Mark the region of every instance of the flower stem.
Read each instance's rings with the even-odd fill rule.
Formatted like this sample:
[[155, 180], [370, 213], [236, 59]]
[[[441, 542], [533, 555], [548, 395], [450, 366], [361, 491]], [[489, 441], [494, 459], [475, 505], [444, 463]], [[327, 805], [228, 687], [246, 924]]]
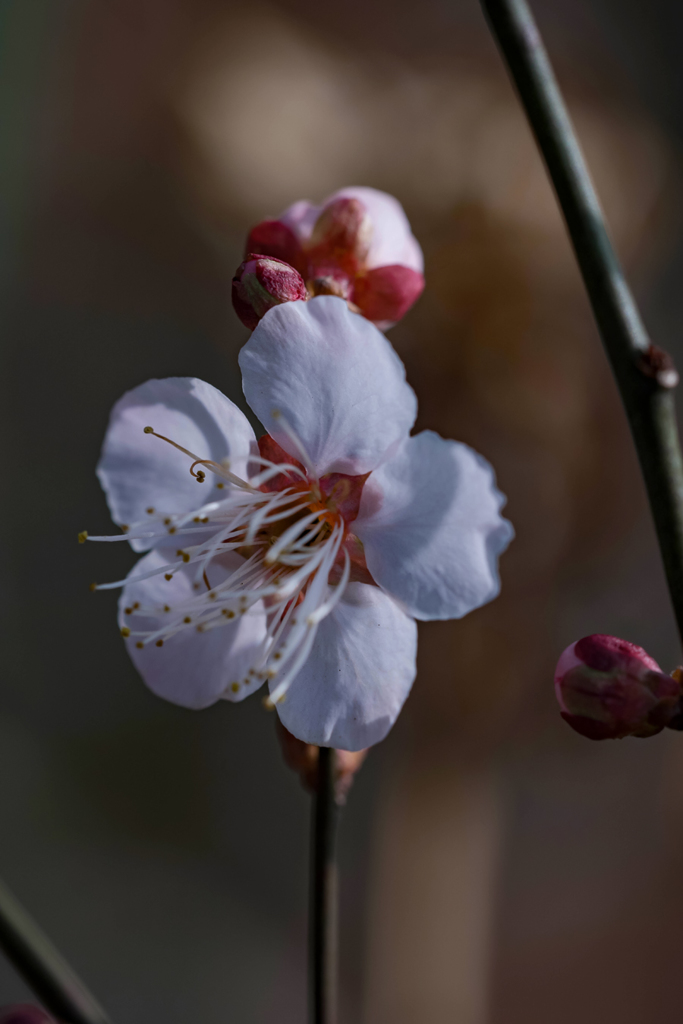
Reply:
[[683, 640], [683, 466], [672, 391], [679, 378], [669, 356], [650, 342], [608, 234], [600, 205], [534, 18], [525, 0], [480, 0], [511, 74], [549, 172], [570, 236], [598, 326], [628, 418], [648, 494], [678, 628]]
[[0, 881], [0, 947], [26, 982], [50, 1013], [65, 1024], [109, 1024], [107, 1016], [74, 972], [68, 965], [52, 944], [5, 886]]
[[309, 979], [310, 993], [309, 1014], [310, 1024], [336, 1024], [337, 978], [337, 874], [335, 849], [338, 818], [338, 809], [335, 799], [335, 769], [336, 753], [334, 749], [321, 747], [319, 751], [317, 787], [313, 799], [311, 842], [311, 882], [309, 920]]

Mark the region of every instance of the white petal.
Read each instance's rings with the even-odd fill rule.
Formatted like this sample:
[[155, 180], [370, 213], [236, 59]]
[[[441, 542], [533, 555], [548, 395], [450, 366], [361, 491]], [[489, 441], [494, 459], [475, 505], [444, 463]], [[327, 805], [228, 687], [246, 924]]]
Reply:
[[[106, 495], [113, 520], [119, 524], [128, 524], [145, 518], [147, 508], [151, 507], [162, 513], [183, 513], [221, 497], [221, 491], [215, 488], [219, 478], [207, 470], [204, 483], [199, 483], [190, 475], [191, 458], [143, 429], [147, 425], [201, 457], [218, 461], [229, 457], [232, 472], [242, 477], [246, 474], [249, 454], [256, 437], [245, 416], [230, 400], [212, 386], [194, 378], [169, 378], [149, 381], [125, 394], [113, 408], [97, 472]], [[150, 544], [133, 540], [132, 545], [136, 551], [145, 550]]]
[[359, 750], [381, 741], [394, 723], [412, 686], [416, 669], [417, 628], [415, 622], [378, 588], [360, 583], [351, 583], [332, 613], [320, 624], [312, 650], [303, 668], [296, 677], [282, 702], [276, 705], [280, 718], [287, 729], [303, 742], [349, 750]]
[[424, 260], [421, 248], [412, 233], [409, 222], [400, 203], [391, 195], [373, 188], [359, 186], [344, 188], [330, 196], [317, 206], [307, 201], [296, 202], [276, 219], [288, 225], [302, 243], [309, 239], [318, 216], [327, 205], [337, 199], [344, 197], [357, 198], [366, 206], [373, 224], [373, 234], [367, 261], [367, 269], [388, 265], [401, 264], [421, 273], [424, 271]]
[[366, 265], [368, 269], [389, 265], [401, 264], [421, 273], [424, 271], [424, 260], [421, 248], [412, 233], [409, 222], [401, 204], [390, 194], [368, 187], [349, 187], [340, 190], [324, 202], [323, 206], [338, 198], [345, 197], [356, 198], [364, 203], [370, 215], [373, 226], [373, 234]]
[[418, 620], [458, 618], [495, 597], [500, 589], [497, 560], [512, 538], [514, 529], [498, 513], [505, 499], [496, 488], [492, 467], [465, 444], [445, 440], [429, 430], [408, 439], [366, 482], [354, 531], [364, 544], [367, 566], [376, 582]]
[[349, 311], [345, 301], [328, 295], [303, 302], [284, 303], [268, 311], [239, 355], [246, 399], [269, 433], [295, 458], [300, 455], [272, 415], [277, 409], [299, 437], [319, 473], [334, 471], [359, 475], [375, 468], [391, 446], [408, 435], [418, 410], [415, 395], [405, 379], [405, 368], [384, 335], [366, 319]]
[[[240, 700], [257, 690], [261, 683], [256, 681], [244, 686], [244, 678], [261, 651], [266, 632], [266, 614], [260, 603], [247, 613], [219, 627], [200, 633], [191, 625], [165, 641], [161, 648], [153, 642], [139, 650], [135, 645], [138, 638], [134, 635], [126, 639], [127, 650], [147, 686], [158, 696], [185, 707], [196, 709], [207, 707], [223, 697], [230, 700]], [[135, 631], [155, 631], [174, 618], [174, 608], [191, 601], [196, 592], [192, 585], [196, 568], [190, 566], [181, 568], [168, 582], [163, 573], [138, 583], [128, 582], [122, 592], [119, 604], [119, 625]], [[175, 561], [173, 550], [154, 549], [137, 562], [128, 579]], [[217, 586], [244, 561], [233, 553], [213, 561], [209, 570], [212, 585]], [[154, 616], [126, 615], [124, 609], [137, 601], [143, 607], [157, 607], [158, 611]], [[240, 683], [236, 694], [231, 688], [231, 683]], [[171, 612], [163, 612], [164, 605], [170, 606]]]

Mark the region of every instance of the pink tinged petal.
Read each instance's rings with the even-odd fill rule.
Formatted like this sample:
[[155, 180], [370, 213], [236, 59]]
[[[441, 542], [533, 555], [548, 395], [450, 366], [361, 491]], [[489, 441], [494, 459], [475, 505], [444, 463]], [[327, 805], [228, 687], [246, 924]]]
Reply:
[[281, 220], [265, 220], [250, 230], [245, 251], [245, 256], [252, 254], [266, 255], [281, 260], [290, 265], [303, 274], [306, 270], [306, 260], [300, 243], [296, 235], [288, 225]]
[[417, 627], [414, 621], [380, 590], [362, 583], [350, 583], [333, 612], [321, 622], [309, 657], [287, 692], [284, 701], [276, 705], [280, 720], [292, 734], [303, 742], [353, 751], [364, 749], [384, 739], [396, 719], [411, 688], [416, 672]]
[[424, 288], [424, 278], [422, 274], [405, 266], [393, 265], [377, 268], [356, 279], [353, 296], [353, 300], [364, 316], [385, 329], [402, 318], [420, 296]]
[[[113, 408], [97, 472], [114, 521], [120, 525], [143, 520], [149, 507], [160, 513], [180, 513], [189, 511], [221, 496], [221, 491], [216, 489], [217, 477], [207, 470], [205, 482], [200, 483], [190, 474], [191, 458], [143, 429], [147, 425], [196, 454], [199, 458], [220, 461], [228, 457], [232, 472], [244, 478], [255, 435], [244, 414], [217, 389], [195, 378], [169, 378], [149, 381], [125, 394]], [[151, 544], [134, 539], [131, 543], [135, 551], [144, 551]]]
[[[142, 558], [132, 569], [119, 601], [119, 626], [130, 629], [132, 635], [125, 640], [128, 653], [147, 686], [158, 696], [179, 705], [194, 709], [206, 708], [221, 698], [238, 701], [256, 691], [261, 684], [254, 675], [248, 676], [249, 670], [259, 657], [266, 634], [266, 614], [261, 604], [218, 627], [199, 633], [191, 623], [157, 647], [153, 640], [141, 649], [136, 647], [138, 631], [155, 631], [187, 614], [181, 608], [192, 601], [197, 592], [193, 586], [196, 566], [182, 566], [168, 581], [163, 573], [137, 583], [133, 582], [134, 577], [177, 561], [174, 549], [154, 549]], [[244, 562], [238, 554], [230, 553], [213, 560], [209, 569], [211, 586], [217, 586]], [[143, 608], [155, 608], [154, 615], [126, 614], [125, 610], [136, 602]], [[246, 677], [254, 681], [245, 686]]]
[[311, 237], [316, 222], [325, 204], [315, 205], [307, 200], [300, 200], [291, 205], [279, 216], [278, 221], [283, 224], [289, 229], [300, 244], [306, 243]]
[[299, 453], [272, 413], [278, 411], [301, 440], [319, 475], [335, 472], [357, 475], [373, 470], [382, 460], [390, 448], [409, 434], [417, 412], [416, 396], [405, 380], [405, 368], [387, 340], [368, 320], [350, 312], [344, 300], [326, 295], [301, 303], [287, 303], [269, 310], [239, 355], [246, 399], [269, 433], [295, 459]]
[[499, 593], [498, 558], [513, 536], [512, 526], [498, 514], [505, 500], [496, 487], [491, 466], [465, 444], [445, 440], [429, 430], [405, 441], [396, 453], [370, 476], [364, 488], [359, 514], [353, 529], [364, 545], [367, 565], [375, 581], [410, 614], [421, 620], [459, 618], [494, 598]]
[[374, 229], [366, 261], [367, 269], [390, 265], [400, 264], [420, 273], [424, 272], [424, 260], [421, 248], [411, 231], [410, 225], [402, 206], [394, 197], [384, 192], [368, 187], [349, 187], [341, 190], [325, 201], [324, 206], [339, 198], [346, 197], [358, 199], [365, 205]]

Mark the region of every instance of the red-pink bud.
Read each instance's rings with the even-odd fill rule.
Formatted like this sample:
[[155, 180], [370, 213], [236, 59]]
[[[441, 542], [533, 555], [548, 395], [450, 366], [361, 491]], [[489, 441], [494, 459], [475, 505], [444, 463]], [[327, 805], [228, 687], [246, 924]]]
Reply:
[[309, 245], [309, 275], [314, 276], [320, 275], [318, 269], [321, 265], [332, 262], [348, 273], [353, 274], [365, 263], [373, 233], [373, 225], [365, 205], [356, 198], [340, 197], [324, 207], [314, 225]]
[[555, 673], [555, 688], [562, 716], [574, 730], [591, 739], [622, 738], [626, 736], [647, 737], [660, 732], [677, 712], [682, 687], [675, 679], [661, 672], [659, 665], [639, 646], [612, 636], [596, 634], [581, 639], [566, 649], [559, 659]]
[[44, 1011], [36, 1006], [29, 1004], [17, 1004], [0, 1008], [0, 1024], [54, 1024], [53, 1019]]
[[268, 310], [274, 306], [285, 302], [307, 299], [306, 287], [303, 279], [296, 269], [287, 263], [278, 259], [250, 254], [238, 269], [232, 283], [232, 300], [235, 311], [245, 326], [253, 330]]
[[412, 306], [424, 289], [424, 278], [422, 274], [408, 267], [400, 265], [388, 265], [373, 269], [356, 279], [353, 300], [364, 316], [373, 322], [393, 324], [400, 320]]

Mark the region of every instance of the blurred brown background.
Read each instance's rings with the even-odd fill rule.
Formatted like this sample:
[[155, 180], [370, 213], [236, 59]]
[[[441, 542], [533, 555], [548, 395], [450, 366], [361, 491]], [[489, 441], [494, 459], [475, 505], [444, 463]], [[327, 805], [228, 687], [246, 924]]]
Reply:
[[[552, 692], [554, 659], [569, 642], [589, 632], [612, 632], [644, 645], [668, 671], [680, 657], [658, 557], [628, 435], [551, 192], [475, 0], [317, 5], [308, 0], [242, 5], [216, 0], [6, 0], [0, 7], [0, 302], [4, 471], [0, 709], [0, 872], [90, 984], [118, 1024], [297, 1024], [305, 1019], [306, 798], [281, 763], [271, 718], [256, 701], [191, 714], [155, 699], [136, 676], [117, 637], [113, 595], [90, 595], [88, 583], [125, 573], [134, 556], [120, 548], [78, 548], [77, 531], [108, 532], [110, 520], [93, 472], [110, 407], [123, 391], [152, 376], [197, 375], [241, 402], [236, 354], [247, 335], [229, 307], [229, 285], [248, 226], [301, 197], [317, 201], [348, 183], [386, 188], [403, 202], [427, 257], [427, 291], [391, 336], [420, 398], [420, 424], [471, 443], [494, 463], [518, 537], [502, 562], [503, 596], [465, 621], [422, 626], [419, 679], [397, 727], [363, 767], [344, 815], [342, 834], [342, 1024], [673, 1024], [680, 1019], [679, 965], [683, 952], [683, 742], [678, 734], [598, 746], [571, 733], [558, 716]], [[683, 11], [673, 0], [537, 0], [534, 6], [564, 86], [618, 245], [655, 340], [683, 361], [680, 137], [683, 130]], [[27, 995], [11, 968], [0, 961], [0, 1005]]]

